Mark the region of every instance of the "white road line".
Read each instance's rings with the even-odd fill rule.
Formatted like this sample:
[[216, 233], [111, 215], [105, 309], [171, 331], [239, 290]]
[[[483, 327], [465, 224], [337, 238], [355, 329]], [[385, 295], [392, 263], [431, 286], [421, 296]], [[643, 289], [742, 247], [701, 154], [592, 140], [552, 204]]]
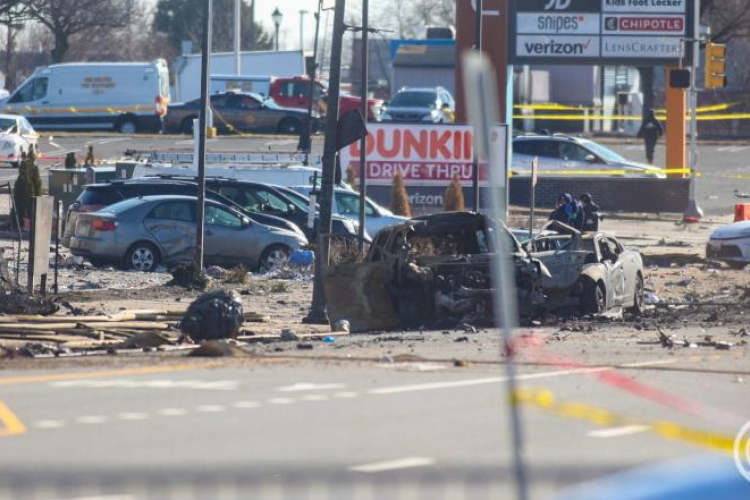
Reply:
[[292, 404], [296, 401], [292, 398], [272, 398], [267, 401], [268, 404], [277, 405], [287, 405]]
[[71, 498], [65, 500], [136, 500], [136, 497], [129, 495], [106, 495], [104, 496], [91, 496]]
[[217, 413], [222, 412], [226, 410], [226, 407], [222, 405], [201, 405], [196, 407], [196, 411], [200, 412], [209, 413]]
[[156, 412], [160, 415], [165, 416], [183, 416], [188, 414], [187, 410], [183, 408], [165, 408]]
[[296, 140], [275, 140], [277, 141], [273, 141], [267, 142], [266, 141], [265, 146], [280, 146], [297, 144], [299, 142]]
[[148, 416], [146, 413], [138, 412], [124, 412], [117, 415], [117, 418], [121, 420], [132, 421], [144, 420], [148, 418]]
[[60, 428], [65, 426], [65, 422], [58, 420], [43, 420], [32, 423], [32, 427], [40, 429], [53, 429]]
[[422, 457], [407, 457], [405, 458], [360, 465], [349, 467], [348, 470], [356, 472], [371, 473], [375, 473], [403, 469], [429, 466], [437, 463], [434, 459]]
[[746, 146], [727, 146], [723, 147], [717, 148], [717, 152], [737, 153], [740, 152], [744, 151], [749, 148]]
[[109, 144], [129, 140], [132, 138], [126, 137], [122, 137], [118, 138], [110, 138], [93, 141], [89, 144], [94, 145], [100, 145]]
[[354, 398], [359, 397], [359, 394], [356, 392], [340, 391], [342, 392], [337, 392], [332, 395], [334, 396], [332, 397], [345, 399], [350, 398]]
[[638, 425], [630, 425], [619, 427], [609, 428], [591, 431], [587, 433], [587, 436], [595, 438], [607, 438], [618, 437], [637, 433], [644, 432], [650, 429], [650, 426]]
[[276, 389], [276, 391], [281, 392], [290, 392], [311, 391], [334, 390], [339, 389], [343, 389], [347, 387], [345, 384], [335, 383], [316, 384], [314, 383], [298, 383], [293, 385], [281, 387]]
[[329, 400], [329, 396], [321, 394], [308, 394], [310, 395], [305, 395], [300, 398], [304, 401], [309, 401], [314, 402], [321, 401], [325, 401]]
[[624, 148], [627, 150], [631, 150], [629, 151], [636, 150], [644, 148], [642, 147], [644, 146], [636, 145], [629, 145]]
[[[383, 395], [422, 391], [445, 389], [457, 388], [506, 382], [508, 379], [504, 377], [491, 377], [479, 379], [475, 379], [419, 384], [400, 386], [387, 387], [369, 390], [368, 394]], [[521, 374], [516, 377], [517, 380], [531, 380], [564, 376], [597, 373], [607, 371], [616, 370], [615, 366], [609, 367], [582, 368], [539, 373]], [[620, 365], [624, 367], [641, 367], [653, 365], [669, 364], [675, 362], [674, 360], [656, 360], [644, 362], [626, 364]]]
[[234, 408], [249, 409], [258, 408], [261, 406], [258, 402], [254, 401], [238, 401], [233, 404]]
[[80, 424], [85, 424], [89, 425], [100, 424], [107, 422], [107, 417], [96, 415], [90, 415], [86, 416], [75, 417], [75, 421]]

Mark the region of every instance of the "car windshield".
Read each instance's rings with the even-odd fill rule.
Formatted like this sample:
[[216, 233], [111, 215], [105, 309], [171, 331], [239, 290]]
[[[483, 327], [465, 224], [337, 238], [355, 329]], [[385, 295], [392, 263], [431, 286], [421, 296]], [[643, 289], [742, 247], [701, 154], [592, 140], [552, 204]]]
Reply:
[[601, 158], [607, 161], [614, 162], [624, 162], [628, 161], [623, 157], [610, 149], [592, 141], [585, 140], [581, 140], [580, 144], [587, 148]]
[[437, 99], [435, 93], [427, 92], [417, 92], [403, 91], [405, 92], [400, 92], [390, 101], [390, 106], [399, 107], [420, 107], [422, 108], [427, 107], [434, 108]]
[[130, 198], [111, 205], [102, 210], [108, 213], [119, 214], [129, 210], [143, 203], [143, 200], [140, 198]]
[[15, 119], [9, 118], [0, 118], [0, 132], [8, 132], [15, 131], [16, 121]]
[[278, 188], [283, 194], [287, 196], [294, 205], [303, 212], [309, 209], [310, 202], [309, 198], [303, 195], [292, 189]]

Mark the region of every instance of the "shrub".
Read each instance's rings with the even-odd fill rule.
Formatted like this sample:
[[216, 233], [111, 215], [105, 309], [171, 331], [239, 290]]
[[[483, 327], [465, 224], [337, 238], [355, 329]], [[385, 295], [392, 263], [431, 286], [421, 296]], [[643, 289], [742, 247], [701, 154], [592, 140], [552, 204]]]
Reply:
[[443, 210], [446, 212], [455, 211], [465, 211], [465, 203], [459, 175], [455, 175], [452, 181], [446, 190], [444, 200]]
[[76, 169], [77, 167], [77, 160], [75, 154], [76, 153], [70, 152], [66, 154], [65, 163], [65, 169]]
[[30, 149], [29, 153], [25, 155], [20, 165], [18, 176], [14, 185], [14, 198], [16, 213], [20, 222], [27, 218], [31, 217], [33, 210], [33, 198], [43, 194], [41, 176], [36, 161], [36, 156], [34, 150]]
[[412, 217], [411, 209], [402, 174], [397, 173], [393, 181], [390, 209], [394, 214], [407, 217]]

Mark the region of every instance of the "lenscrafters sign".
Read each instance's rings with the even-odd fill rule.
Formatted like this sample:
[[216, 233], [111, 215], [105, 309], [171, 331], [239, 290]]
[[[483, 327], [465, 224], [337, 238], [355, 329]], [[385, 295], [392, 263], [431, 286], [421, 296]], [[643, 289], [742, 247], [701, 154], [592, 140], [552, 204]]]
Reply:
[[685, 44], [684, 40], [694, 29], [694, 0], [510, 0], [511, 11], [510, 20], [509, 58], [512, 64], [591, 64], [666, 65], [677, 64], [681, 60], [688, 62], [690, 44]]

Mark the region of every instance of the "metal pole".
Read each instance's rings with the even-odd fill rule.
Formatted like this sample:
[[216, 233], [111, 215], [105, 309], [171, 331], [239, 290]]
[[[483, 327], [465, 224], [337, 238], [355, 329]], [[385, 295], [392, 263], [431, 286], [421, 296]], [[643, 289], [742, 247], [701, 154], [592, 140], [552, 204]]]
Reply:
[[535, 191], [537, 183], [538, 167], [539, 160], [536, 156], [532, 161], [532, 173], [530, 185], [530, 211], [529, 234], [529, 241], [531, 242], [533, 239], [533, 234], [535, 214]]
[[54, 293], [57, 294], [59, 293], [59, 289], [58, 278], [59, 274], [60, 244], [60, 234], [63, 228], [62, 219], [63, 210], [62, 209], [63, 204], [61, 200], [58, 200], [56, 205], [57, 225], [56, 229], [55, 248], [54, 282]]
[[683, 220], [687, 222], [698, 222], [703, 216], [703, 211], [699, 205], [696, 198], [696, 185], [698, 166], [698, 162], [697, 139], [698, 135], [697, 126], [697, 102], [698, 98], [697, 77], [697, 73], [700, 62], [700, 0], [696, 0], [694, 4], [694, 27], [692, 35], [692, 62], [690, 96], [690, 140], [689, 159], [691, 174], [689, 189], [689, 205], [683, 215]]
[[302, 9], [299, 11], [300, 17], [300, 52], [301, 50], [304, 54], [304, 19], [305, 15], [309, 12], [306, 10]]
[[253, 50], [255, 47], [255, 0], [251, 0], [250, 4], [249, 27], [250, 40], [249, 45], [249, 50]]
[[276, 24], [275, 27], [275, 51], [279, 51], [279, 24]]
[[[475, 151], [472, 162], [472, 200], [473, 198], [472, 208], [474, 212], [479, 212], [479, 164], [477, 156]], [[482, 0], [476, 0], [475, 27], [475, 37], [474, 50], [477, 52], [481, 52], [482, 40], [482, 31], [483, 5]]]
[[313, 101], [315, 93], [318, 47], [319, 43], [320, 17], [322, 6], [322, 0], [319, 0], [317, 10], [315, 14], [316, 23], [312, 59], [312, 63], [308, 68], [308, 75], [310, 82], [310, 86], [308, 90], [308, 102], [307, 113], [305, 118], [306, 122], [301, 134], [297, 149], [305, 152], [305, 156], [304, 165], [309, 165], [309, 157], [311, 153], [311, 145]]
[[[369, 0], [363, 0], [362, 6], [361, 73], [361, 115], [366, 122], [368, 118], [369, 68]], [[366, 219], [365, 215], [366, 203], [366, 162], [367, 156], [366, 147], [367, 137], [363, 136], [360, 141], [359, 189], [359, 241], [358, 241], [360, 253], [364, 254], [365, 246], [364, 236], [366, 229]]]
[[320, 203], [320, 219], [318, 225], [313, 296], [311, 309], [305, 321], [310, 322], [328, 322], [326, 299], [323, 284], [323, 278], [329, 263], [330, 237], [332, 222], [332, 208], [337, 150], [337, 134], [341, 69], [343, 35], [345, 30], [344, 15], [346, 0], [336, 0], [331, 54], [330, 83], [328, 101], [329, 105], [327, 114], [323, 161], [322, 184]]
[[203, 268], [204, 233], [204, 212], [205, 206], [206, 172], [205, 166], [206, 160], [206, 137], [209, 108], [210, 104], [208, 95], [209, 91], [211, 43], [212, 0], [206, 0], [204, 8], [201, 74], [201, 111], [199, 119], [199, 132], [198, 139], [199, 143], [198, 166], [198, 195], [196, 211], [196, 246], [195, 265], [198, 270]]
[[234, 30], [235, 60], [235, 74], [240, 77], [241, 74], [241, 8], [242, 0], [234, 0]]

